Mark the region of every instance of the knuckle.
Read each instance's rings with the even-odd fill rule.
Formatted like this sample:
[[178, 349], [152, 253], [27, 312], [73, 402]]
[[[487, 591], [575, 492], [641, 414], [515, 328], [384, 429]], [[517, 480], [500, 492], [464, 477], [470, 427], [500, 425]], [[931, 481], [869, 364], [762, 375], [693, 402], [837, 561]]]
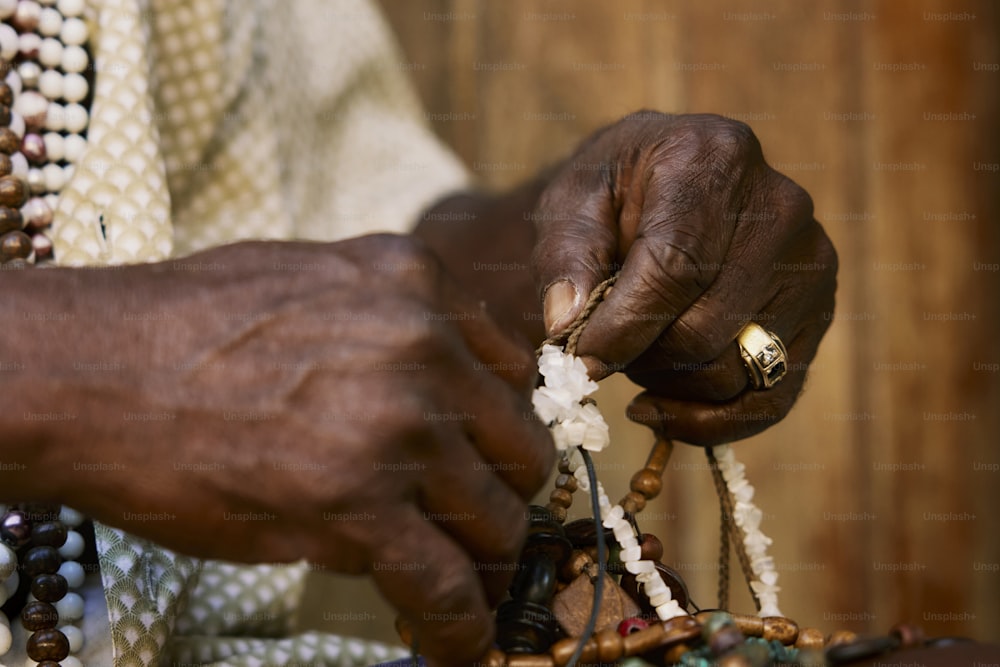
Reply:
[[693, 315], [686, 315], [675, 322], [661, 339], [660, 344], [665, 352], [680, 362], [691, 363], [703, 362], [717, 358], [732, 341], [726, 332], [725, 323], [715, 318], [706, 317], [695, 319]]

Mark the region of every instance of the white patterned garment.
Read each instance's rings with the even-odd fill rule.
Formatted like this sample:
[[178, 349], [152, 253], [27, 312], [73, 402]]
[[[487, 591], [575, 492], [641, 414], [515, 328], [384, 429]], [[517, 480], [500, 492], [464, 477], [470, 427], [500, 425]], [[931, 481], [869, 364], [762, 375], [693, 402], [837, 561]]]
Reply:
[[[448, 192], [467, 186], [467, 173], [427, 129], [417, 100], [400, 70], [401, 59], [382, 18], [368, 0], [90, 0], [96, 79], [88, 148], [61, 196], [52, 232], [56, 261], [63, 265], [98, 265], [160, 260], [239, 239], [257, 238], [335, 240], [369, 232], [409, 230], [421, 211]], [[399, 657], [401, 650], [314, 632], [287, 638], [307, 572], [306, 566], [243, 568], [182, 557], [101, 524], [96, 530], [116, 666], [171, 664], [254, 665], [363, 665]]]

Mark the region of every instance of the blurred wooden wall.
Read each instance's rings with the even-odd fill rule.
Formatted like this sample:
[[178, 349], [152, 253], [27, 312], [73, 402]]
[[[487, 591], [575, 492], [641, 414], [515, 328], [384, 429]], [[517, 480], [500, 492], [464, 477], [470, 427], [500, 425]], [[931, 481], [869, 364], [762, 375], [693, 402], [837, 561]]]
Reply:
[[[1000, 640], [1000, 180], [998, 4], [991, 0], [884, 2], [757, 0], [750, 2], [655, 0], [382, 0], [403, 47], [400, 67], [412, 73], [433, 127], [487, 186], [515, 184], [562, 157], [594, 129], [640, 107], [675, 112], [716, 112], [748, 122], [760, 137], [769, 162], [807, 188], [841, 256], [838, 308], [798, 405], [784, 422], [737, 448], [765, 513], [764, 531], [774, 538], [785, 614], [820, 629], [883, 632], [898, 620], [916, 622], [933, 634], [963, 634]], [[667, 563], [682, 571], [698, 604], [714, 607], [718, 510], [701, 450], [679, 446], [666, 475], [666, 492], [645, 512], [644, 525], [666, 539]], [[624, 492], [649, 443], [648, 431], [617, 419], [614, 451], [601, 457], [602, 477], [613, 496]], [[625, 381], [611, 381], [600, 399], [606, 411], [620, 414], [634, 391]], [[753, 610], [739, 580], [733, 579], [734, 608]], [[348, 627], [362, 634], [380, 634], [378, 629]]]

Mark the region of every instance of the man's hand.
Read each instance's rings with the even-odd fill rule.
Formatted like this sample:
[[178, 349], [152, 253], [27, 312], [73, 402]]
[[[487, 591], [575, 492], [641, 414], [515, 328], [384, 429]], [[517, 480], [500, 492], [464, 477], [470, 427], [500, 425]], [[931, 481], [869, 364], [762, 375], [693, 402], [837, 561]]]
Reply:
[[[227, 246], [173, 262], [77, 275], [70, 317], [35, 335], [62, 335], [65, 346], [45, 345], [48, 354], [34, 362], [32, 383], [44, 388], [46, 401], [77, 417], [67, 425], [53, 422], [44, 436], [45, 476], [35, 479], [34, 495], [64, 501], [98, 519], [191, 555], [248, 562], [285, 562], [303, 558], [334, 571], [371, 574], [382, 593], [414, 625], [423, 653], [448, 663], [477, 659], [489, 646], [494, 633], [490, 608], [502, 595], [518, 557], [525, 529], [525, 502], [543, 483], [555, 456], [546, 428], [534, 419], [529, 398], [536, 372], [532, 353], [500, 332], [480, 306], [463, 295], [428, 251], [406, 237], [377, 236], [330, 245], [255, 243]], [[24, 410], [37, 409], [34, 393], [25, 385]], [[55, 268], [44, 277], [51, 281], [75, 272]]]
[[[759, 143], [747, 125], [714, 115], [673, 116], [642, 111], [596, 133], [558, 173], [543, 194], [535, 213], [539, 236], [532, 262], [544, 295], [544, 318], [549, 334], [563, 329], [579, 314], [592, 288], [620, 269], [620, 277], [604, 302], [594, 311], [576, 349], [597, 378], [621, 369], [647, 390], [630, 407], [631, 418], [660, 427], [667, 436], [704, 446], [751, 436], [784, 417], [798, 395], [833, 308], [837, 262], [835, 251], [813, 214], [812, 201], [803, 189], [765, 164]], [[743, 325], [751, 320], [776, 333], [788, 348], [789, 370], [784, 380], [768, 391], [754, 391], [734, 340]]]

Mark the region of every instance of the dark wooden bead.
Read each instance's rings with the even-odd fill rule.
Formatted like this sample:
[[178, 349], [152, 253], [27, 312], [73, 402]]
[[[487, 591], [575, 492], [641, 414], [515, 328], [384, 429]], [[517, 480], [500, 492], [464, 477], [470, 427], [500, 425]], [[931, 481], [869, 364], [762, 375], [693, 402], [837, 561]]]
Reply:
[[11, 155], [19, 150], [21, 141], [16, 133], [8, 127], [0, 128], [0, 152], [1, 152], [7, 155]]
[[0, 178], [0, 206], [5, 206], [13, 208], [19, 208], [25, 203], [28, 193], [27, 189], [23, 181], [19, 178], [13, 175], [10, 175]]
[[576, 491], [578, 487], [578, 482], [573, 475], [564, 473], [558, 476], [555, 482], [555, 486], [566, 490], [570, 492]]
[[47, 660], [36, 664], [35, 667], [61, 667], [61, 665], [58, 661]]
[[563, 527], [547, 508], [532, 504], [529, 508], [529, 528], [522, 554], [522, 561], [539, 552], [544, 552], [558, 567], [570, 556], [572, 549], [570, 542], [566, 539]]
[[9, 104], [0, 103], [0, 125], [5, 126], [3, 127], [9, 126], [11, 118], [11, 110]]
[[635, 514], [642, 511], [646, 507], [647, 500], [642, 494], [635, 491], [631, 491], [622, 499], [622, 505], [625, 511], [630, 514]]
[[21, 613], [21, 618], [24, 628], [29, 631], [36, 631], [44, 629], [53, 628], [58, 624], [59, 616], [55, 607], [51, 604], [39, 601], [33, 601], [25, 606]]
[[64, 598], [68, 590], [68, 586], [65, 578], [58, 574], [44, 574], [36, 577], [32, 580], [31, 587], [32, 594], [39, 600], [45, 602], [54, 603]]
[[[565, 526], [565, 534], [575, 548], [584, 548], [596, 545], [597, 541], [597, 530], [593, 519], [579, 519], [570, 523]], [[605, 543], [611, 545], [614, 541], [614, 535], [612, 530], [604, 528]]]
[[550, 495], [550, 502], [557, 505], [567, 508], [571, 506], [573, 498], [572, 494], [568, 490], [561, 488], [555, 488]]
[[643, 533], [640, 545], [641, 552], [640, 556], [642, 560], [650, 560], [656, 562], [660, 561], [663, 556], [663, 546], [661, 541], [655, 536], [648, 533]]
[[63, 560], [59, 553], [55, 548], [48, 546], [37, 546], [30, 549], [21, 557], [21, 567], [25, 576], [32, 578], [36, 577], [42, 574], [52, 574], [57, 572]]
[[6, 262], [16, 259], [25, 259], [30, 256], [32, 249], [31, 238], [26, 234], [20, 231], [12, 231], [0, 236], [0, 262]]
[[65, 635], [57, 629], [44, 629], [36, 632], [28, 638], [26, 652], [32, 660], [41, 661], [50, 660], [58, 662], [66, 658], [69, 653], [69, 642]]
[[20, 231], [23, 227], [23, 218], [19, 210], [4, 206], [0, 208], [0, 236], [11, 231]]
[[65, 525], [58, 521], [46, 521], [48, 522], [36, 524], [32, 531], [32, 543], [37, 546], [48, 546], [58, 548], [62, 547], [65, 543], [68, 531]]
[[10, 107], [14, 99], [12, 90], [8, 84], [0, 82], [0, 104]]
[[10, 175], [13, 171], [13, 163], [9, 155], [4, 153], [0, 153], [0, 177], [6, 176]]
[[21, 511], [13, 510], [7, 513], [0, 521], [0, 538], [4, 543], [13, 548], [19, 548], [25, 545], [30, 541], [31, 535], [31, 528], [30, 523]]

